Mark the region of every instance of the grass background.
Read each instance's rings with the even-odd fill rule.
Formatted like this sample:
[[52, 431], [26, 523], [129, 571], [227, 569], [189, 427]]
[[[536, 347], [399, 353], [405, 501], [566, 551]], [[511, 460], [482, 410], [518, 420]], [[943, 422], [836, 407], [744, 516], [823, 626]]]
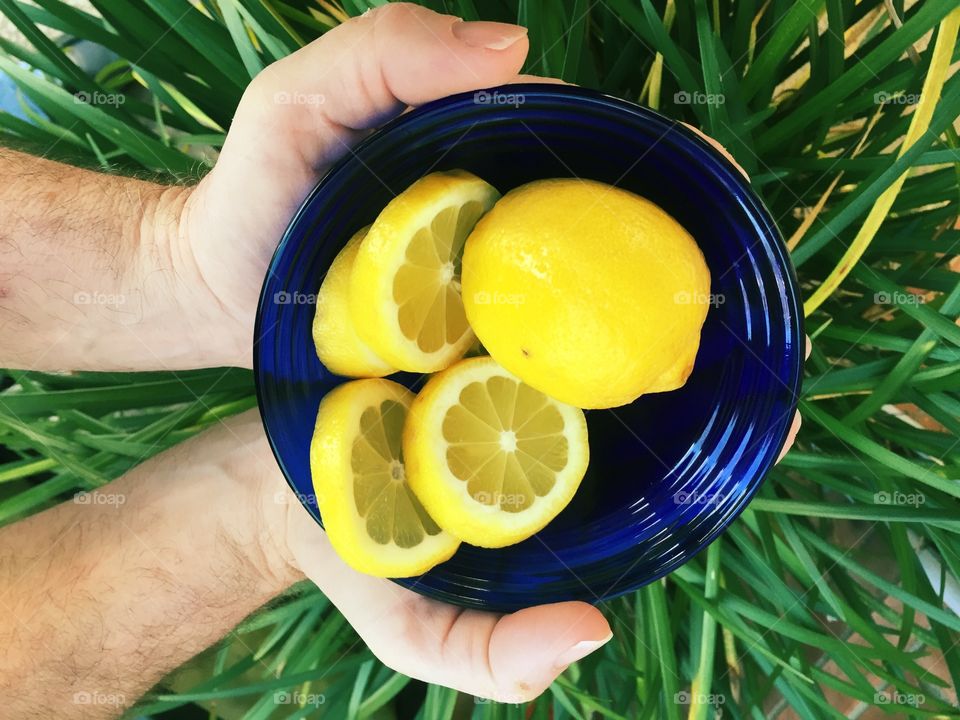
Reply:
[[[955, 129], [960, 106], [955, 0], [433, 0], [422, 4], [463, 17], [521, 22], [531, 31], [527, 72], [558, 77], [645, 104], [700, 127], [724, 143], [748, 172], [788, 240], [808, 305], [807, 329], [815, 340], [800, 403], [805, 423], [796, 447], [772, 473], [751, 506], [709, 550], [664, 580], [603, 605], [616, 633], [604, 650], [573, 666], [538, 701], [519, 707], [485, 703], [396, 674], [376, 661], [336, 610], [312, 586], [299, 586], [164, 683], [134, 713], [217, 718], [667, 718], [960, 717], [955, 701], [960, 671], [960, 541], [960, 326], [960, 287], [955, 269], [960, 162]], [[210, 169], [245, 84], [265, 66], [379, 2], [352, 0], [92, 0], [89, 12], [59, 0], [0, 0], [0, 11], [22, 35], [17, 42], [0, 36], [0, 66], [19, 86], [23, 118], [0, 112], [0, 141], [110, 171], [149, 173], [182, 183]], [[8, 523], [109, 481], [140, 461], [255, 403], [249, 372], [220, 369], [187, 373], [54, 375], [15, 370], [0, 371], [0, 522]], [[73, 38], [110, 48], [114, 59], [93, 74], [84, 70]], [[76, 93], [124, 93], [122, 106], [76, 103]], [[709, 104], [684, 102], [699, 93], [723, 99]]]

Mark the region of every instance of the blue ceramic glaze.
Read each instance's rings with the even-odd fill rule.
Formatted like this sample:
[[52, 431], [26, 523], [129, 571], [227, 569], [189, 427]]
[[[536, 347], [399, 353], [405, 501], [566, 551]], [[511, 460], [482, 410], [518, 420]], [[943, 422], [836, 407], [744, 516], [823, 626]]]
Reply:
[[[574, 599], [597, 602], [637, 588], [670, 572], [711, 542], [747, 505], [784, 444], [798, 397], [804, 344], [797, 284], [784, 244], [770, 216], [741, 174], [719, 153], [689, 129], [650, 110], [585, 89], [553, 85], [515, 85], [479, 94], [467, 93], [433, 102], [398, 118], [362, 142], [320, 181], [289, 225], [274, 256], [262, 290], [255, 332], [254, 364], [258, 397], [265, 428], [282, 471], [308, 511], [320, 522], [311, 484], [309, 448], [317, 407], [324, 394], [345, 379], [330, 374], [317, 359], [311, 339], [312, 299], [335, 255], [356, 230], [372, 222], [389, 199], [431, 171], [464, 168], [505, 191], [534, 179], [577, 176], [614, 184], [652, 200], [673, 215], [696, 238], [706, 257], [717, 301], [708, 314], [695, 369], [683, 389], [646, 396], [620, 409], [587, 411], [592, 461], [574, 501], [543, 531], [519, 545], [489, 551], [464, 545], [453, 558], [421, 577], [399, 582], [425, 595], [459, 605], [505, 612], [540, 603]], [[414, 388], [423, 378], [402, 374], [395, 378]]]

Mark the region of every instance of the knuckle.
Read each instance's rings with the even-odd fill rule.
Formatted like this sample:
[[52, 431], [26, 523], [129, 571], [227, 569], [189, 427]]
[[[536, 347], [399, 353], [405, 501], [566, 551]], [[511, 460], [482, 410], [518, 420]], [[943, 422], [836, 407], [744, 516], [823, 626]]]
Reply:
[[368, 11], [364, 16], [372, 19], [379, 20], [411, 17], [418, 7], [411, 3], [401, 2], [391, 2]]
[[285, 64], [283, 59], [282, 59], [267, 66], [254, 77], [249, 84], [245, 92], [258, 98], [266, 98], [268, 94], [273, 93], [281, 89], [284, 83], [284, 73]]
[[391, 2], [371, 10], [364, 14], [363, 18], [387, 30], [408, 24], [424, 11], [422, 7], [409, 3], [401, 2], [397, 3]]

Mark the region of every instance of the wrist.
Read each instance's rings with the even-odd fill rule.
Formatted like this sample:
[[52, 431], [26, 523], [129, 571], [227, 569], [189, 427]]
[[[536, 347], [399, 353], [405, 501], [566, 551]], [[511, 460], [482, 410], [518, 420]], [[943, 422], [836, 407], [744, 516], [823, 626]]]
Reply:
[[250, 504], [257, 516], [248, 524], [256, 529], [258, 551], [253, 555], [259, 562], [260, 574], [274, 578], [285, 587], [308, 577], [319, 584], [328, 577], [327, 570], [342, 564], [330, 544], [325, 532], [301, 503], [297, 493], [289, 485], [279, 469], [265, 436], [259, 418], [253, 413], [248, 413], [256, 419], [257, 455], [266, 471], [261, 473]]
[[282, 590], [305, 578], [291, 549], [289, 539], [299, 519], [295, 513], [306, 514], [295, 495], [277, 469], [259, 482], [254, 506], [257, 516], [254, 523], [258, 551], [255, 556], [260, 574], [268, 578]]
[[[221, 475], [227, 478], [233, 493], [240, 495], [241, 503], [220, 503], [224, 513], [222, 526], [238, 554], [245, 558], [252, 573], [272, 595], [278, 593], [304, 578], [288, 545], [292, 512], [302, 511], [276, 463], [256, 412], [250, 412], [225, 422], [226, 433], [219, 433], [224, 440], [223, 451], [218, 460]], [[245, 511], [236, 512], [238, 507]]]
[[209, 281], [210, 271], [199, 263], [195, 245], [209, 239], [197, 236], [195, 216], [199, 199], [199, 186], [163, 186], [152, 200], [145, 203], [141, 223], [141, 250], [138, 260], [138, 272], [145, 297], [162, 293], [165, 299], [155, 305], [161, 317], [154, 318], [161, 326], [170, 330], [168, 348], [170, 366], [179, 369], [226, 366], [251, 367], [251, 325], [236, 318], [232, 308], [214, 290]]

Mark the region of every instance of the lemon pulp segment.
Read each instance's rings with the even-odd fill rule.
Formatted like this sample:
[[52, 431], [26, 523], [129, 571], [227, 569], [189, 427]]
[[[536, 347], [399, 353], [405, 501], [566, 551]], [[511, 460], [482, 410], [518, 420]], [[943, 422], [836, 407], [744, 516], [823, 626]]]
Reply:
[[521, 382], [489, 357], [466, 359], [430, 379], [412, 405], [403, 440], [412, 487], [429, 512], [445, 530], [471, 544], [486, 547], [499, 547], [520, 541], [543, 528], [568, 504], [586, 471], [589, 458], [586, 423], [582, 410], [559, 402]]
[[358, 334], [381, 357], [399, 369], [418, 372], [431, 372], [444, 368], [464, 354], [475, 338], [464, 311], [460, 282], [463, 246], [468, 235], [482, 215], [491, 207], [499, 195], [492, 186], [463, 170], [427, 175], [391, 201], [373, 224], [359, 251], [350, 284], [350, 309]]
[[380, 379], [366, 379], [347, 383], [330, 392], [321, 403], [311, 450], [311, 467], [314, 487], [326, 530], [333, 545], [343, 559], [354, 568], [366, 573], [386, 577], [406, 577], [420, 574], [453, 555], [460, 541], [444, 532], [429, 515], [412, 491], [407, 481], [401, 438], [412, 394], [397, 383]]

